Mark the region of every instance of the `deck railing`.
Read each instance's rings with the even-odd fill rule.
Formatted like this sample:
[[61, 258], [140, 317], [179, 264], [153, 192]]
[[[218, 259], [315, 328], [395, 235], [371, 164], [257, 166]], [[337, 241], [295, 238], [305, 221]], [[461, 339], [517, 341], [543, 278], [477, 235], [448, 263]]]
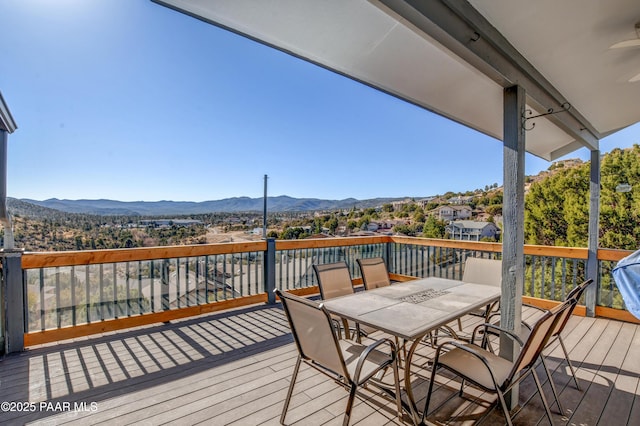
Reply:
[[[346, 261], [356, 284], [361, 282], [355, 259], [380, 256], [386, 259], [392, 277], [399, 280], [431, 276], [461, 279], [467, 257], [501, 258], [501, 244], [403, 237], [381, 236], [283, 241], [267, 241], [186, 246], [68, 252], [24, 253], [21, 257], [23, 291], [24, 345], [30, 345], [55, 340], [185, 317], [246, 304], [269, 301], [270, 290], [276, 288], [304, 293], [317, 292], [317, 283], [311, 266], [315, 263]], [[525, 246], [525, 280], [523, 294], [528, 297], [559, 301], [575, 286], [586, 279], [587, 249], [538, 246]], [[609, 273], [615, 263], [630, 252], [615, 250], [599, 250], [599, 269], [596, 310], [600, 308], [624, 312], [625, 306]]]

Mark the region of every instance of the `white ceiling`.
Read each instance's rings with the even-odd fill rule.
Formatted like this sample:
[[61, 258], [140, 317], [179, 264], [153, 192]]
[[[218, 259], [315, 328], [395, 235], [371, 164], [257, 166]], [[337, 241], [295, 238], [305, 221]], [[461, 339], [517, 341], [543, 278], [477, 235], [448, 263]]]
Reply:
[[[635, 37], [634, 23], [640, 20], [640, 3], [636, 0], [467, 0], [431, 0], [427, 3], [416, 0], [153, 0], [159, 3], [241, 34], [357, 80], [464, 124], [498, 139], [503, 139], [503, 88], [517, 83], [526, 88], [528, 107], [538, 114], [567, 102], [572, 106], [569, 111], [529, 121], [525, 127], [536, 127], [526, 133], [526, 151], [551, 161], [583, 146], [596, 150], [600, 138], [639, 121], [640, 82], [632, 83], [628, 80], [640, 73], [640, 48], [608, 49], [613, 43]], [[431, 10], [432, 5], [443, 8], [444, 13]], [[455, 14], [454, 25], [447, 24]]]

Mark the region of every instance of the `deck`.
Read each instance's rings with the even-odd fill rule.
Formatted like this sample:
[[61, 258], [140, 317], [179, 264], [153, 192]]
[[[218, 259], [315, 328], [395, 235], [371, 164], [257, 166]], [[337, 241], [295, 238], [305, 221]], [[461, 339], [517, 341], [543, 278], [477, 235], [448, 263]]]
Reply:
[[[8, 408], [23, 410], [7, 412], [5, 403], [0, 414], [0, 424], [119, 424], [193, 424], [238, 425], [277, 424], [297, 353], [280, 304], [273, 306], [258, 305], [179, 321], [36, 347], [4, 358], [0, 363], [0, 402], [17, 402]], [[563, 335], [583, 391], [578, 391], [570, 380], [559, 346], [548, 348], [546, 353], [568, 415], [562, 418], [552, 406], [556, 424], [583, 425], [640, 425], [640, 326], [612, 320], [572, 317]], [[347, 393], [329, 380], [307, 368], [302, 368], [287, 417], [287, 424], [341, 424]], [[500, 409], [487, 410], [489, 396], [469, 390], [464, 399], [458, 397], [451, 383], [441, 379], [434, 395], [435, 412], [429, 414], [428, 422], [451, 424], [492, 424], [505, 422]], [[392, 401], [366, 390], [356, 402], [352, 415], [352, 424], [373, 425], [398, 424]], [[520, 406], [513, 423], [522, 425], [548, 424], [538, 396], [531, 394], [535, 386], [530, 376], [521, 385]], [[469, 327], [478, 319], [467, 317], [464, 326]], [[553, 399], [546, 383], [545, 389], [549, 402]], [[523, 317], [531, 316], [533, 310], [525, 310]], [[469, 393], [480, 399], [471, 402]]]

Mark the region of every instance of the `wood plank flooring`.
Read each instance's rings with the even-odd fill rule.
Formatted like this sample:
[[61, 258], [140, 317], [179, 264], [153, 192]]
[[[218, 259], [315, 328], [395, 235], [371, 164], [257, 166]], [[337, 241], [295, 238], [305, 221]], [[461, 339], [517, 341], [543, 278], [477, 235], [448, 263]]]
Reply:
[[[49, 425], [137, 424], [277, 425], [297, 354], [280, 304], [273, 306], [259, 305], [180, 321], [41, 346], [0, 359], [0, 402], [9, 402], [9, 408], [23, 411], [0, 411], [0, 425], [40, 424]], [[564, 340], [577, 373], [582, 391], [576, 389], [558, 342], [544, 351], [566, 413], [561, 416], [556, 405], [552, 406], [555, 424], [582, 425], [640, 425], [640, 326], [604, 319], [572, 317], [565, 331]], [[347, 397], [345, 390], [313, 370], [302, 367], [285, 423], [302, 425], [341, 424]], [[457, 395], [459, 381], [441, 374], [437, 382], [427, 422], [438, 424], [464, 425], [477, 423], [489, 425], [506, 423], [501, 409], [488, 409], [494, 398], [467, 386], [463, 398]], [[371, 389], [361, 393], [353, 409], [351, 424], [370, 425], [399, 424], [393, 402]], [[529, 378], [520, 385], [520, 405], [514, 417], [514, 425], [548, 425], [533, 379]], [[550, 405], [554, 400], [544, 370], [538, 369]], [[432, 349], [425, 345], [415, 363], [425, 365]], [[417, 393], [426, 391], [427, 380], [417, 377], [415, 383]], [[465, 331], [480, 321], [477, 317], [464, 318]], [[523, 313], [523, 318], [530, 318], [536, 313], [530, 308]], [[402, 423], [410, 424], [406, 414]]]

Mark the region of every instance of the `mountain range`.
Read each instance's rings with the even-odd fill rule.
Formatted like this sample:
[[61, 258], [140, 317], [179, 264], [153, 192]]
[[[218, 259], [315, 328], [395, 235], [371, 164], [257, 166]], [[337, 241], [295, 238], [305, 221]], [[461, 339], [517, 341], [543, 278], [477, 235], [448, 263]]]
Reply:
[[[87, 199], [71, 200], [51, 198], [43, 201], [28, 199], [15, 200], [64, 212], [99, 215], [155, 216], [202, 214], [221, 212], [238, 212], [263, 211], [264, 198], [234, 197], [225, 199], [199, 202], [177, 201], [157, 201], [153, 202], [141, 201], [128, 202], [103, 199], [91, 200]], [[395, 198], [380, 198], [361, 200], [351, 198], [340, 200], [326, 200], [311, 198], [296, 198], [284, 196], [267, 197], [268, 212], [294, 212], [342, 209], [375, 207], [387, 203], [413, 197]], [[9, 198], [9, 208], [13, 204]]]

